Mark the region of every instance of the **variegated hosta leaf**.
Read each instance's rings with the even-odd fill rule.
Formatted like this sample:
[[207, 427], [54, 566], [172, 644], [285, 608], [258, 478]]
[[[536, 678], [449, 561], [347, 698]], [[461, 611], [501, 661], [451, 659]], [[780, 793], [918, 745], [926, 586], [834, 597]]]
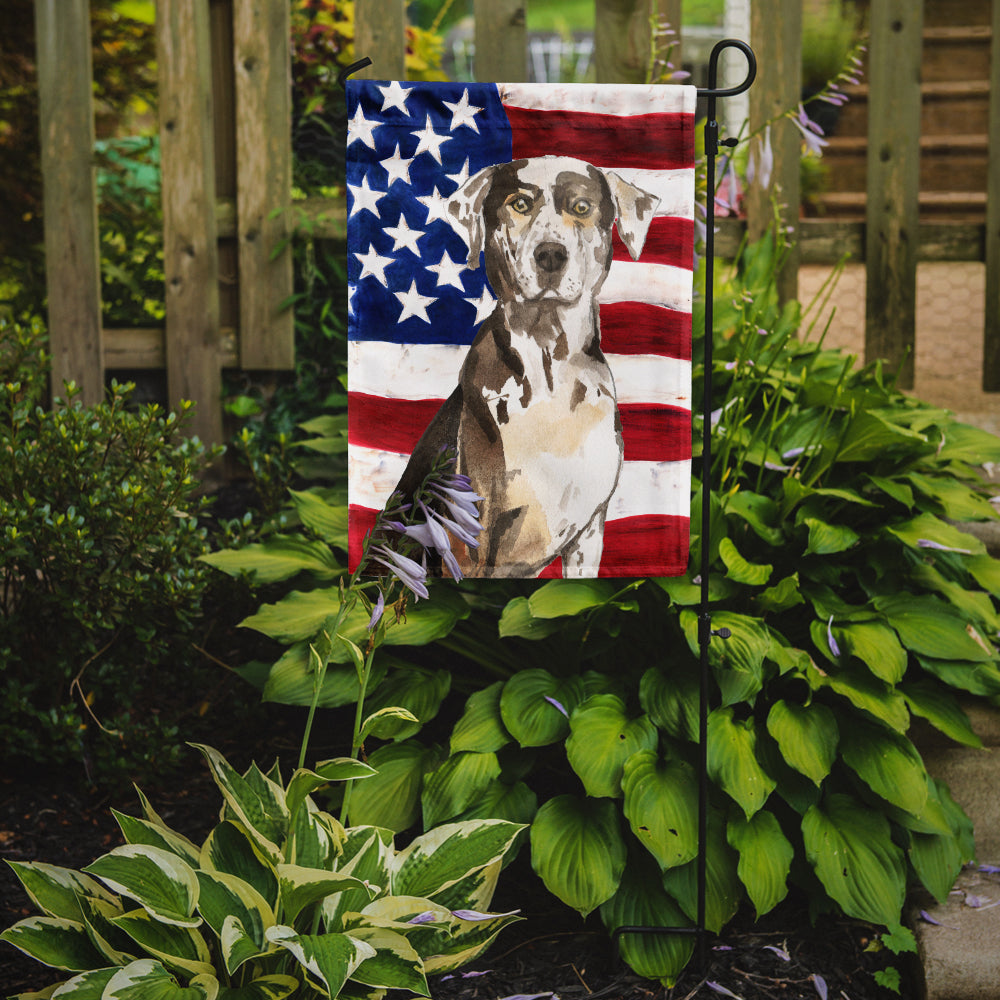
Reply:
[[231, 821], [224, 821], [216, 826], [209, 835], [202, 847], [199, 867], [206, 871], [217, 871], [234, 876], [251, 885], [273, 907], [277, 906], [278, 890], [277, 875], [272, 864], [265, 856], [242, 824]]
[[806, 856], [826, 890], [848, 916], [884, 925], [892, 925], [899, 922], [905, 891], [905, 866], [901, 849], [893, 843], [889, 823], [883, 815], [845, 794], [832, 794], [820, 804], [810, 808], [803, 819], [802, 827]]
[[75, 870], [38, 862], [8, 861], [9, 865], [36, 907], [49, 916], [78, 921], [83, 917], [79, 897], [86, 896], [103, 899], [113, 904], [117, 900], [96, 879]]
[[454, 818], [480, 797], [491, 783], [500, 776], [501, 769], [495, 753], [461, 752], [452, 755], [435, 770], [425, 777], [421, 799], [424, 826], [429, 828]]
[[449, 934], [440, 941], [431, 954], [425, 957], [424, 968], [428, 974], [439, 974], [457, 969], [478, 958], [490, 945], [503, 928], [522, 919], [516, 911], [500, 914], [477, 914], [474, 920], [465, 917], [470, 911], [453, 909], [454, 922]]
[[519, 671], [505, 683], [500, 700], [501, 715], [504, 726], [523, 747], [548, 745], [564, 738], [569, 730], [569, 716], [585, 695], [582, 680], [578, 677], [561, 679], [541, 668]]
[[334, 817], [317, 809], [311, 799], [307, 799], [302, 807], [295, 812], [291, 826], [289, 840], [286, 844], [284, 853], [288, 861], [308, 868], [329, 869], [337, 867], [336, 860], [341, 850], [345, 835], [344, 828]]
[[318, 789], [331, 782], [372, 777], [377, 773], [373, 767], [353, 758], [336, 758], [319, 763], [313, 770], [303, 768], [296, 770], [289, 783], [285, 795], [285, 801], [289, 814], [294, 815], [307, 797]]
[[350, 979], [368, 986], [390, 989], [404, 989], [421, 996], [430, 996], [421, 957], [403, 935], [389, 929], [370, 926], [360, 926], [349, 932], [352, 938], [365, 942], [375, 949], [375, 955], [363, 961], [351, 975]]
[[189, 975], [208, 974], [214, 972], [207, 944], [199, 932], [191, 928], [162, 923], [153, 918], [144, 910], [138, 909], [114, 918], [111, 922], [123, 931], [148, 953], [159, 959], [168, 967], [179, 969]]
[[286, 919], [293, 921], [305, 907], [317, 902], [333, 894], [349, 889], [360, 889], [369, 893], [369, 899], [374, 895], [374, 891], [370, 889], [358, 878], [335, 871], [325, 871], [293, 865], [279, 864], [277, 869], [280, 887], [282, 910]]
[[[434, 895], [435, 901], [452, 910], [467, 908], [483, 911], [489, 910], [497, 885], [500, 873], [506, 860], [505, 856], [488, 865], [473, 872]], [[524, 830], [523, 826], [515, 839], [519, 839]]]
[[451, 736], [450, 749], [452, 754], [462, 751], [495, 752], [510, 742], [511, 738], [503, 724], [500, 708], [500, 696], [504, 685], [502, 681], [498, 681], [471, 695], [468, 699], [462, 716], [455, 725]]
[[739, 804], [748, 818], [761, 808], [777, 784], [758, 763], [756, 752], [756, 735], [753, 718], [738, 722], [733, 717], [733, 707], [714, 709], [708, 718], [708, 733], [707, 762], [709, 777]]
[[419, 836], [394, 858], [391, 885], [393, 894], [422, 896], [432, 898], [465, 877], [500, 860], [510, 848], [522, 826], [501, 820], [484, 820], [446, 824]]
[[300, 986], [300, 980], [288, 975], [274, 974], [260, 977], [247, 984], [238, 987], [222, 988], [216, 1000], [284, 1000], [292, 995]]
[[228, 807], [234, 815], [247, 829], [264, 854], [274, 864], [280, 859], [279, 845], [286, 835], [289, 817], [283, 789], [258, 771], [252, 769], [245, 777], [238, 774], [218, 751], [205, 745], [193, 744], [206, 757], [216, 783]]
[[620, 831], [617, 807], [609, 800], [562, 795], [550, 799], [541, 806], [532, 825], [530, 834], [532, 866], [552, 893], [585, 916], [614, 894], [619, 885], [626, 861], [626, 847]]
[[290, 926], [276, 925], [266, 932], [268, 941], [289, 951], [312, 980], [319, 983], [332, 997], [337, 996], [347, 980], [364, 961], [375, 956], [375, 949], [365, 942], [342, 933], [331, 933], [319, 935], [298, 935]]
[[232, 914], [224, 918], [219, 935], [221, 949], [227, 972], [231, 975], [249, 960], [258, 958], [270, 951], [277, 950], [269, 943], [263, 945], [257, 942], [242, 921]]
[[[647, 926], [658, 927], [688, 927], [692, 924], [675, 901], [663, 889], [655, 864], [638, 856], [630, 859], [616, 893], [600, 907], [600, 915], [605, 926], [610, 933], [621, 927]], [[619, 937], [620, 955], [636, 973], [671, 987], [690, 959], [694, 945], [694, 936], [689, 934], [625, 934]]]
[[197, 866], [199, 857], [199, 848], [187, 838], [166, 827], [147, 820], [135, 818], [111, 809], [127, 843], [142, 844], [159, 848], [174, 854], [193, 867]]
[[640, 750], [654, 750], [658, 741], [658, 730], [647, 715], [631, 720], [626, 714], [624, 701], [613, 695], [593, 695], [576, 708], [571, 715], [570, 724], [571, 733], [566, 742], [566, 754], [571, 767], [581, 780], [587, 794], [594, 797], [620, 798], [623, 767], [628, 757]]
[[689, 764], [675, 760], [661, 761], [654, 751], [646, 750], [635, 754], [625, 762], [623, 775], [624, 813], [636, 837], [657, 861], [662, 870], [686, 863], [696, 856], [698, 848], [697, 782]]
[[53, 991], [52, 987], [42, 993], [22, 994], [10, 1000], [26, 1000], [33, 998], [51, 997], [57, 1000], [101, 1000], [106, 986], [118, 971], [120, 967], [116, 966], [88, 971], [73, 977], [60, 985]]
[[342, 930], [342, 916], [348, 912], [359, 912], [371, 901], [371, 892], [386, 892], [389, 884], [392, 849], [391, 832], [372, 827], [353, 827], [348, 830], [337, 868], [341, 874], [352, 875], [368, 887], [345, 890], [324, 899], [322, 905], [324, 925], [327, 930]]
[[5, 941], [42, 963], [51, 967], [76, 972], [105, 966], [105, 960], [95, 949], [82, 923], [64, 918], [35, 916], [20, 921], [0, 933], [0, 941]]
[[116, 848], [86, 867], [84, 871], [97, 876], [113, 891], [136, 901], [152, 916], [161, 922], [186, 927], [196, 927], [201, 921], [195, 913], [199, 891], [198, 880], [192, 867], [172, 852], [143, 844], [128, 844]]
[[818, 786], [830, 772], [835, 758], [839, 737], [839, 731], [833, 712], [826, 706], [817, 702], [805, 705], [779, 700], [773, 704], [767, 719], [767, 728], [770, 734], [778, 743], [783, 758], [792, 767], [809, 778]]
[[795, 850], [783, 833], [775, 816], [766, 810], [761, 810], [748, 820], [743, 817], [736, 817], [729, 822], [727, 830], [728, 843], [740, 853], [737, 872], [759, 917], [768, 912], [788, 894], [787, 879]]
[[[276, 922], [273, 910], [264, 898], [249, 884], [232, 875], [216, 872], [198, 871], [200, 894], [198, 908], [207, 923], [221, 940], [228, 919], [237, 920], [243, 936], [249, 938], [257, 954], [266, 950], [264, 931]], [[240, 961], [231, 966], [229, 960], [233, 949], [227, 949], [227, 971], [231, 974], [249, 956], [242, 954], [245, 950], [242, 945]]]
[[219, 982], [210, 974], [196, 976], [187, 987], [180, 986], [174, 976], [158, 962], [150, 959], [141, 959], [116, 972], [105, 988], [102, 1000], [216, 1000], [219, 993]]
[[122, 915], [124, 911], [119, 902], [110, 903], [103, 899], [87, 896], [81, 898], [84, 921], [93, 944], [104, 956], [108, 965], [123, 966], [140, 957], [140, 949], [136, 948], [135, 942], [112, 923], [115, 918]]

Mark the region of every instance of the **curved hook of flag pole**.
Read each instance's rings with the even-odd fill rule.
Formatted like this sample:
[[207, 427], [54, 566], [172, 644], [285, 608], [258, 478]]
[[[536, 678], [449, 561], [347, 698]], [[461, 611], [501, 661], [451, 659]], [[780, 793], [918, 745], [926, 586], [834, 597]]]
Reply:
[[342, 68], [338, 74], [337, 78], [337, 82], [341, 89], [346, 89], [346, 81], [348, 77], [372, 64], [372, 60], [367, 56]]

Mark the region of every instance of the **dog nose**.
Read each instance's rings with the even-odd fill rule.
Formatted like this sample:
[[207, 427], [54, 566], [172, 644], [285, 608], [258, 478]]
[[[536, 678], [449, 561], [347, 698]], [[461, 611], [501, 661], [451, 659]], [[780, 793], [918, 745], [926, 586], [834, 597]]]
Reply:
[[534, 252], [534, 259], [540, 269], [549, 273], [555, 273], [563, 269], [568, 259], [566, 248], [557, 242], [546, 242], [539, 245]]

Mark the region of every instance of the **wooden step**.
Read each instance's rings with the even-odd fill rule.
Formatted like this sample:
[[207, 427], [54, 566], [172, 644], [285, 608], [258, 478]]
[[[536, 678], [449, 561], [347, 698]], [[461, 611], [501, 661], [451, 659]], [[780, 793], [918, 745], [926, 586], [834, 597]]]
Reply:
[[[989, 80], [967, 81], [936, 81], [922, 84], [921, 135], [946, 135], [960, 129], [963, 134], [988, 132], [989, 97], [990, 89]], [[850, 100], [842, 109], [836, 132], [836, 136], [867, 135], [869, 85], [864, 83], [845, 90]]]
[[[922, 220], [943, 220], [981, 223], [985, 217], [986, 201], [986, 192], [919, 192], [919, 213]], [[815, 198], [823, 215], [830, 218], [857, 219], [863, 220], [866, 215], [867, 197], [863, 191], [849, 192], [829, 192]]]
[[923, 52], [921, 66], [921, 78], [926, 83], [962, 80], [988, 80], [990, 75], [990, 51], [992, 32], [990, 25], [964, 26], [942, 26], [925, 28], [923, 35]]
[[964, 25], [987, 25], [991, 23], [991, 0], [924, 0], [924, 27], [948, 26], [959, 22]]

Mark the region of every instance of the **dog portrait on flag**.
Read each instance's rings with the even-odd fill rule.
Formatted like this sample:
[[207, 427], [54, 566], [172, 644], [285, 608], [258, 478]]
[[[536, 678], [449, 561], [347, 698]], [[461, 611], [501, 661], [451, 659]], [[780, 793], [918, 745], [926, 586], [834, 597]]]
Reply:
[[479, 545], [455, 548], [462, 575], [477, 577], [568, 577], [674, 575], [686, 571], [690, 476], [690, 337], [694, 223], [693, 88], [656, 86], [442, 84], [348, 82], [349, 478], [351, 564], [358, 564], [364, 536], [394, 491], [411, 497], [445, 449], [481, 499]]

